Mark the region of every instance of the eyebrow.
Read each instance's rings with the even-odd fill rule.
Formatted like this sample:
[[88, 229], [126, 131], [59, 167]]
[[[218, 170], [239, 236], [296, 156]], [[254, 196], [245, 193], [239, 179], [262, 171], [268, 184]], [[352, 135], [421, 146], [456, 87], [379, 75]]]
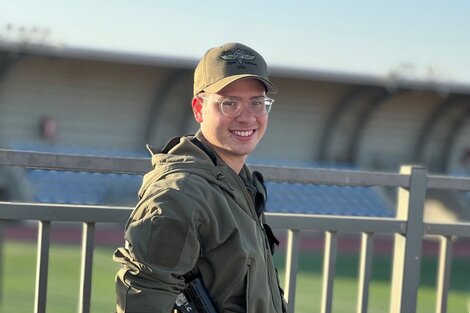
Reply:
[[[234, 96], [226, 96], [218, 95], [217, 93], [217, 96], [224, 98], [239, 100], [240, 100], [244, 99], [242, 97]], [[250, 100], [256, 99], [259, 98], [265, 98], [268, 96], [264, 95], [259, 95], [261, 96], [255, 96], [250, 98]]]

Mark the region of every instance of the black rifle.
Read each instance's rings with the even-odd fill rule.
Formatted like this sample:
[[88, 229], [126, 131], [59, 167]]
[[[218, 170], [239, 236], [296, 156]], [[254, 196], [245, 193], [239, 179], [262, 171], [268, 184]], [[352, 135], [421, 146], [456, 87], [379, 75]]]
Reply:
[[176, 300], [174, 307], [174, 312], [185, 313], [218, 313], [210, 298], [207, 291], [204, 286], [200, 278], [197, 277], [193, 280], [187, 284], [187, 288], [185, 289], [183, 293], [179, 294]]

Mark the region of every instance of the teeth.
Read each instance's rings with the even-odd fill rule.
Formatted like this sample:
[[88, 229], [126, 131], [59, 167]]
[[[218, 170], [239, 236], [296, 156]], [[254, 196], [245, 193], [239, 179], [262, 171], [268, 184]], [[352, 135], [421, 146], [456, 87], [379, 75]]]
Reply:
[[247, 137], [253, 134], [254, 131], [252, 130], [244, 131], [240, 131], [236, 130], [234, 131], [233, 132], [233, 133], [239, 136], [246, 137]]

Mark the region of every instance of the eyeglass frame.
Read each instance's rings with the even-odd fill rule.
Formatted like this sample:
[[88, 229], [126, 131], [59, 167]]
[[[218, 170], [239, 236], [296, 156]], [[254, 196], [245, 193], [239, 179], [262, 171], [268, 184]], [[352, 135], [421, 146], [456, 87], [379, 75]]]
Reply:
[[[249, 104], [250, 102], [249, 108], [255, 117], [260, 117], [267, 116], [269, 113], [275, 100], [266, 96], [261, 96], [250, 99]], [[234, 97], [226, 97], [215, 94], [208, 94], [202, 93], [197, 95], [197, 97], [199, 97], [205, 100], [211, 100], [219, 105], [219, 108], [223, 115], [227, 117], [236, 117], [240, 116], [243, 111], [240, 105], [240, 108], [238, 114], [234, 115], [230, 115], [225, 112], [224, 112], [222, 103], [227, 100], [237, 101], [241, 103], [243, 102], [240, 98]], [[264, 99], [265, 103], [266, 112], [263, 114], [255, 114], [255, 113], [252, 108], [252, 104], [254, 100], [260, 99]], [[212, 95], [218, 96], [218, 99], [214, 100], [215, 99], [210, 99], [208, 97]], [[270, 103], [266, 104], [266, 101]]]

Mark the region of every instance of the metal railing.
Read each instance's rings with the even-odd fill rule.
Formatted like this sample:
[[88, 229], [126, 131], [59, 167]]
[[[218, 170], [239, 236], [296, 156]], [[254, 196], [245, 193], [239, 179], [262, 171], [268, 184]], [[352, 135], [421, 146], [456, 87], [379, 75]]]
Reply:
[[[333, 289], [338, 240], [338, 233], [358, 233], [361, 239], [358, 281], [357, 313], [367, 312], [372, 268], [373, 238], [375, 234], [390, 234], [394, 236], [390, 313], [416, 312], [416, 304], [419, 281], [423, 238], [428, 235], [439, 236], [440, 246], [435, 313], [446, 313], [452, 255], [453, 239], [457, 237], [470, 237], [470, 223], [424, 223], [423, 216], [426, 192], [430, 188], [470, 191], [470, 179], [430, 175], [422, 167], [404, 166], [399, 173], [364, 172], [358, 171], [303, 169], [262, 166], [250, 166], [255, 170], [262, 172], [267, 181], [276, 181], [354, 186], [378, 186], [399, 188], [395, 218], [382, 218], [275, 213], [267, 213], [267, 219], [273, 228], [287, 230], [285, 294], [291, 312], [295, 312], [295, 300], [298, 265], [300, 250], [300, 233], [307, 230], [321, 231], [325, 233], [321, 313], [332, 312]], [[95, 225], [99, 223], [125, 223], [132, 208], [104, 206], [70, 205], [0, 202], [0, 220], [35, 220], [39, 221], [38, 236], [38, 254], [36, 275], [35, 312], [46, 312], [48, 261], [51, 222], [62, 221], [79, 222], [83, 223], [82, 240], [81, 281], [78, 312], [90, 312], [92, 266]], [[0, 165], [47, 169], [109, 173], [143, 174], [150, 170], [149, 159], [76, 156], [0, 150]]]

